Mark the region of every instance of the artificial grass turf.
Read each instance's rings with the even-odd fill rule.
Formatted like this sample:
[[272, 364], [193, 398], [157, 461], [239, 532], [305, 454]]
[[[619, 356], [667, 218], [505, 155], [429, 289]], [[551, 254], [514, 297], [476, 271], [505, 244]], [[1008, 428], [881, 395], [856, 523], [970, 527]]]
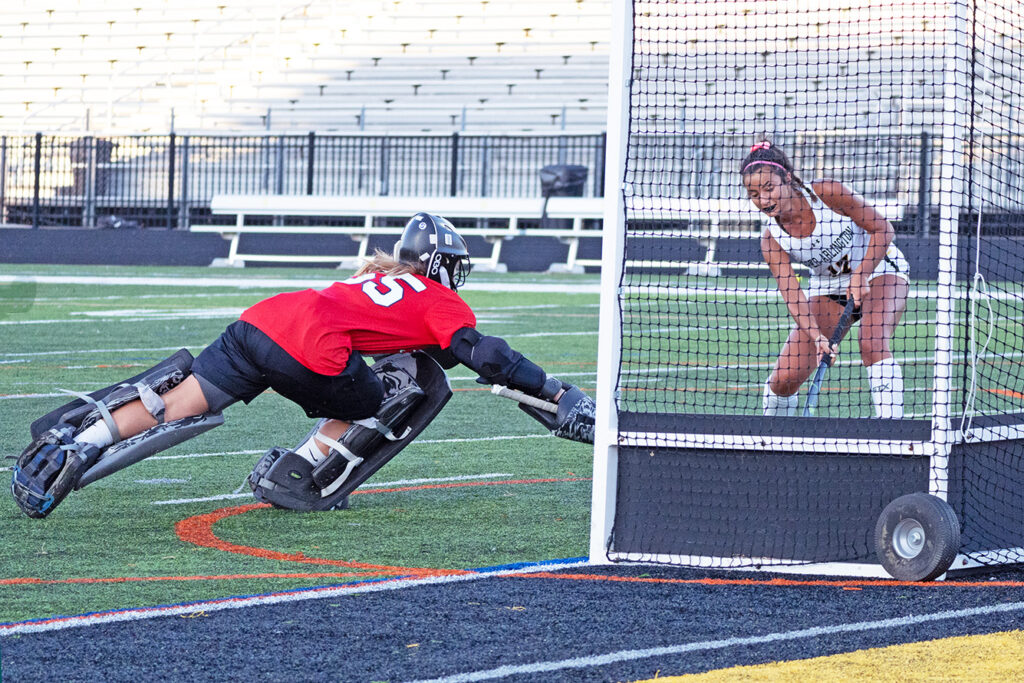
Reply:
[[[227, 552], [183, 542], [175, 533], [175, 523], [189, 516], [253, 502], [251, 498], [159, 505], [153, 502], [224, 495], [236, 490], [263, 451], [273, 445], [293, 445], [312, 424], [295, 405], [270, 392], [247, 406], [230, 406], [224, 426], [73, 493], [46, 520], [30, 520], [5, 496], [0, 504], [0, 622], [274, 591], [363, 578], [317, 576], [82, 583], [9, 583], [13, 580], [46, 580], [232, 576], [237, 575], [347, 573], [345, 566], [305, 564]], [[579, 555], [585, 551], [589, 507], [590, 448], [555, 439], [506, 400], [490, 396], [464, 367], [449, 372], [456, 396], [421, 437], [369, 482], [502, 474], [494, 479], [585, 479], [572, 482], [458, 487], [356, 496], [351, 511], [305, 515], [264, 508], [219, 522], [213, 532], [232, 543], [329, 559], [417, 567], [466, 568]], [[39, 283], [30, 306], [6, 311], [5, 344], [0, 361], [0, 443], [3, 455], [15, 455], [28, 443], [28, 425], [32, 420], [67, 401], [55, 388], [90, 391], [138, 373], [184, 345], [196, 353], [230, 323], [242, 308], [272, 293], [266, 289]], [[482, 331], [509, 337], [514, 347], [552, 372], [592, 390], [596, 346], [596, 295], [511, 292], [466, 292], [465, 297], [478, 313]], [[159, 277], [159, 269], [81, 269], [86, 275]], [[509, 280], [557, 283], [594, 282], [594, 278], [532, 276]], [[313, 276], [312, 272], [276, 269], [275, 276]], [[175, 276], [206, 277], [212, 271], [197, 269]], [[336, 270], [315, 273], [316, 278], [338, 279]], [[0, 273], [20, 272], [17, 267], [4, 266]]]

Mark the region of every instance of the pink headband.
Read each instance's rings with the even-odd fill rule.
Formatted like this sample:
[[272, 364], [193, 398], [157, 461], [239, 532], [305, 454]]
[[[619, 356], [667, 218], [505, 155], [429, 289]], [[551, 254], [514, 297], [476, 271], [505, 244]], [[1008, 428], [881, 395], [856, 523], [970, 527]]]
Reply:
[[745, 173], [747, 169], [756, 164], [764, 164], [774, 166], [782, 169], [787, 175], [789, 172], [785, 167], [778, 163], [765, 160], [756, 160], [749, 163], [741, 170], [741, 174]]

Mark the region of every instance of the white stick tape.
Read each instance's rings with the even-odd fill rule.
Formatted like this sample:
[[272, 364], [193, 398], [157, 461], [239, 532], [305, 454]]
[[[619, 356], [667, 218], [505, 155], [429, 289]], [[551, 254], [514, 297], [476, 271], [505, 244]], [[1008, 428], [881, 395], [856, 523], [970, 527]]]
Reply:
[[558, 408], [556, 403], [550, 402], [501, 385], [494, 384], [491, 388], [491, 392], [496, 395], [511, 399], [524, 404], [552, 413], [557, 413]]

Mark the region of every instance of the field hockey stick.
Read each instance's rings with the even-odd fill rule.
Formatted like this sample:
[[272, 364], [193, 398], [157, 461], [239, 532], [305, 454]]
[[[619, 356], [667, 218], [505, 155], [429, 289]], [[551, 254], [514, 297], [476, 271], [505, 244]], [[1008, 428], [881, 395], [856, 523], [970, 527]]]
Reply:
[[547, 412], [553, 413], [557, 413], [558, 407], [556, 403], [544, 400], [504, 386], [495, 384], [491, 388], [492, 393]]
[[[831, 356], [826, 356], [819, 364], [808, 393], [804, 409], [803, 416], [808, 417], [814, 415], [818, 401], [820, 391], [823, 380], [832, 360]], [[835, 329], [829, 341], [830, 347], [835, 347], [842, 339], [851, 326], [855, 306], [852, 297], [847, 303], [838, 321]]]

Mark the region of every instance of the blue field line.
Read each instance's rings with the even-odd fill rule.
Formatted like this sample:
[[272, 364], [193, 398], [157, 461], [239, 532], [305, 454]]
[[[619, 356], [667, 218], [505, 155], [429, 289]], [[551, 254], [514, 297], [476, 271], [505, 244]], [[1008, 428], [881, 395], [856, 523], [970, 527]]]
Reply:
[[[427, 580], [415, 575], [406, 575], [362, 580], [341, 583], [297, 588], [260, 594], [236, 595], [197, 601], [165, 604], [143, 607], [132, 607], [70, 615], [51, 616], [12, 622], [0, 622], [0, 637], [26, 631], [49, 630], [77, 625], [87, 625], [89, 619], [105, 623], [120, 620], [103, 618], [135, 614], [138, 619], [162, 616], [168, 613], [194, 612], [203, 610], [197, 608], [216, 606], [220, 608], [229, 603], [256, 601], [309, 593], [308, 599], [316, 598], [315, 593], [333, 590], [349, 590], [355, 587], [402, 581], [413, 581], [415, 586], [441, 582]], [[587, 557], [571, 558], [515, 563], [462, 570], [473, 573], [469, 577], [483, 577], [490, 574], [516, 572], [535, 568], [576, 566], [587, 563]], [[51, 628], [31, 628], [45, 625]], [[467, 575], [456, 575], [465, 579]]]
[[586, 557], [571, 558], [546, 560], [535, 562], [521, 562], [467, 570], [470, 571], [483, 574], [497, 572], [502, 572], [536, 567], [537, 568], [554, 565], [567, 565], [584, 564], [590, 559]]

